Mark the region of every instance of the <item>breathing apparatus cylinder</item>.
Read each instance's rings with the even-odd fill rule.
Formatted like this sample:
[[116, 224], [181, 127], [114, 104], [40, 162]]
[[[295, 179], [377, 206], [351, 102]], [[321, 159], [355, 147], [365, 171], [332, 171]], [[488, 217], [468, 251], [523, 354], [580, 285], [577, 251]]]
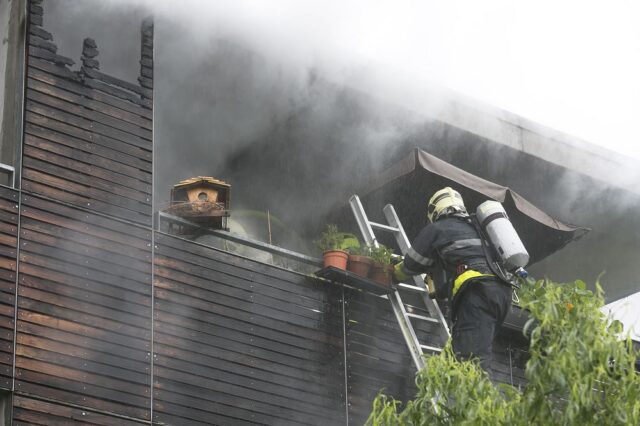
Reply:
[[478, 206], [476, 210], [476, 216], [482, 229], [500, 258], [503, 266], [506, 270], [513, 273], [521, 270], [526, 266], [529, 261], [529, 255], [511, 222], [510, 221], [501, 203], [496, 201], [486, 201]]

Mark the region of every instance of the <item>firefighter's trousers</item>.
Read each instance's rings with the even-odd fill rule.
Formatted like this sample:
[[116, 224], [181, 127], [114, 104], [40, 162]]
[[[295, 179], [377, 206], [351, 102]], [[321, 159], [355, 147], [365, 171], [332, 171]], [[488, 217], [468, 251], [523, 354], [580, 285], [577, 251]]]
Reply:
[[482, 368], [491, 375], [492, 351], [494, 337], [502, 324], [510, 308], [512, 296], [511, 287], [501, 283], [492, 278], [483, 278], [465, 286], [462, 294], [458, 295], [453, 311], [453, 322], [452, 341], [453, 349], [459, 359], [478, 359]]

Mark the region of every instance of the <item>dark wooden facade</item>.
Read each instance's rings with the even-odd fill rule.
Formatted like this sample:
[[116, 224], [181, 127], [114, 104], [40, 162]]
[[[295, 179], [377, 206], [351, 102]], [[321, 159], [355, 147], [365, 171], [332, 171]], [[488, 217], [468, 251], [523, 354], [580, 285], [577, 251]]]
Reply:
[[151, 283], [150, 234], [148, 230], [24, 193], [22, 197], [18, 290], [18, 311], [16, 353], [16, 390], [34, 395], [112, 412], [135, 418], [150, 419]]
[[156, 242], [155, 274], [154, 361], [154, 415], [159, 422], [182, 424], [189, 422], [207, 424], [341, 424], [345, 415], [343, 345], [340, 289], [294, 273], [263, 265], [172, 237], [158, 235]]
[[20, 190], [2, 190], [7, 227], [0, 230], [8, 236], [0, 241], [12, 245], [0, 267], [6, 268], [6, 294], [15, 300], [6, 307], [8, 332], [15, 331], [8, 354], [8, 389], [13, 391], [13, 419], [16, 424], [62, 424], [72, 418], [81, 424], [125, 424], [151, 421], [152, 333], [152, 121], [152, 71], [153, 27], [150, 22], [143, 23], [141, 31], [142, 54], [140, 84], [132, 84], [99, 72], [98, 45], [91, 39], [84, 39], [79, 70], [72, 70], [73, 60], [59, 55], [52, 35], [43, 29], [44, 9], [42, 1], [30, 1], [27, 35], [27, 57], [24, 100], [24, 125]]
[[[43, 29], [43, 1], [31, 0], [29, 6], [28, 48], [20, 189], [0, 188], [0, 388], [12, 392], [12, 418], [15, 425], [89, 424], [93, 425], [130, 424], [362, 424], [368, 415], [372, 398], [382, 389], [400, 399], [412, 397], [414, 368], [388, 302], [374, 295], [237, 256], [152, 230], [152, 157], [153, 26], [148, 21], [142, 24], [139, 86], [99, 72], [97, 44], [91, 39], [84, 40], [80, 71], [72, 71], [73, 60], [57, 55], [52, 35]], [[506, 340], [498, 350], [505, 381], [518, 384], [523, 359], [511, 356], [514, 350]], [[418, 331], [428, 337], [432, 332], [427, 328]]]
[[8, 390], [12, 389], [15, 318], [16, 312], [15, 306], [16, 302], [16, 274], [17, 256], [19, 195], [17, 191], [6, 188], [0, 188], [0, 388]]

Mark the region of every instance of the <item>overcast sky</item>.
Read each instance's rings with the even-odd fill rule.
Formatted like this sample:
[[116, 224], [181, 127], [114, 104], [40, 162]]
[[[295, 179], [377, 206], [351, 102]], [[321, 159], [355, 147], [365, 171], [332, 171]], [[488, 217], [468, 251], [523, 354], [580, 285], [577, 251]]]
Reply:
[[364, 57], [376, 59], [487, 102], [590, 141], [640, 158], [640, 6], [638, 1], [495, 1], [479, 1], [406, 2], [374, 3], [382, 6], [366, 8], [361, 2], [360, 15], [354, 9], [351, 25], [340, 22], [340, 30], [351, 49]]

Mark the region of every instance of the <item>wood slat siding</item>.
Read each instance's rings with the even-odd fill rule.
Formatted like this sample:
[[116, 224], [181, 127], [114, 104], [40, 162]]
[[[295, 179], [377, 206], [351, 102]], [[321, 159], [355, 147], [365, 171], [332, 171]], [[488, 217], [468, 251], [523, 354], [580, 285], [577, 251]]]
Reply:
[[[57, 49], [50, 34], [40, 28], [43, 8], [31, 1], [26, 78], [24, 139], [21, 186], [23, 190], [130, 221], [150, 226], [152, 214], [151, 196], [152, 122], [152, 79], [141, 74], [143, 86], [126, 82], [99, 72], [95, 42], [89, 39], [85, 40], [82, 59], [84, 65], [78, 73], [67, 68], [75, 61], [56, 54]], [[148, 75], [152, 65], [152, 31], [148, 25], [142, 33], [143, 55], [141, 61], [141, 71]]]
[[14, 321], [15, 315], [16, 261], [18, 228], [18, 191], [0, 186], [0, 389], [11, 390], [12, 386], [13, 368], [14, 336], [15, 325]]
[[[347, 391], [349, 424], [363, 424], [369, 414], [373, 398], [382, 390], [400, 400], [412, 399], [415, 393], [414, 366], [388, 301], [367, 293], [344, 288], [344, 306], [338, 286], [296, 274], [164, 234], [156, 234], [154, 290], [155, 294], [154, 341], [154, 421], [170, 424], [346, 424], [344, 400]], [[494, 365], [499, 380], [517, 385], [524, 366], [524, 356], [516, 357], [514, 348], [508, 345], [518, 340], [511, 336], [506, 339], [498, 339], [494, 349]], [[435, 344], [435, 325], [420, 322], [413, 325], [423, 342]], [[342, 359], [346, 359], [346, 381]], [[346, 322], [341, 321], [343, 305]], [[342, 348], [346, 340], [346, 354]]]
[[[145, 420], [150, 420], [151, 346], [151, 230], [30, 195], [22, 195], [18, 290], [18, 315], [16, 351], [16, 392]], [[40, 410], [24, 408], [18, 411], [16, 421], [39, 418], [42, 424], [50, 424]], [[72, 411], [57, 405], [58, 412], [51, 419]]]
[[[151, 421], [152, 309], [152, 229], [152, 71], [153, 33], [152, 24], [144, 22], [141, 33], [142, 54], [140, 86], [100, 73], [95, 40], [84, 39], [80, 72], [68, 68], [75, 62], [58, 54], [52, 35], [43, 29], [42, 0], [30, 0], [29, 17], [25, 91], [24, 141], [22, 149], [20, 232], [18, 236], [19, 254], [13, 423], [18, 424], [137, 424]], [[0, 256], [4, 255], [3, 217], [0, 209]]]
[[120, 425], [125, 426], [139, 426], [144, 423], [94, 412], [75, 407], [71, 407], [59, 404], [49, 401], [44, 401], [17, 395], [13, 399], [13, 426], [28, 425], [55, 426], [71, 425], [104, 426]]
[[388, 300], [366, 293], [355, 291], [350, 291], [345, 294], [346, 341], [347, 347], [346, 353], [348, 378], [349, 424], [363, 424], [370, 413], [372, 400], [384, 388], [385, 393], [401, 400], [407, 400], [415, 394], [414, 378], [415, 368]]
[[529, 342], [520, 331], [503, 329], [498, 335], [494, 342], [493, 360], [492, 365], [495, 380], [504, 383], [517, 387], [521, 387], [525, 385], [526, 381], [524, 373], [529, 356], [528, 352]]
[[343, 345], [340, 287], [162, 234], [156, 234], [154, 346], [154, 421], [170, 424], [297, 424], [345, 424]]

